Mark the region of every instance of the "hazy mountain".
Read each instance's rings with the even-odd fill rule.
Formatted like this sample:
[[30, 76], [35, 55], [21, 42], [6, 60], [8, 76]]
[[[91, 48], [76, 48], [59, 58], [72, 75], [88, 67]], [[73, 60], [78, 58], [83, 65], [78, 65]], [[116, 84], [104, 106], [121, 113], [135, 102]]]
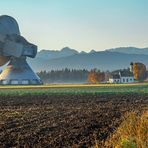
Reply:
[[80, 54], [87, 54], [87, 52], [83, 51], [81, 51]]
[[93, 48], [89, 53], [95, 53], [96, 52]]
[[36, 58], [43, 59], [53, 59], [63, 57], [65, 57], [77, 54], [80, 53], [76, 50], [72, 49], [68, 47], [66, 47], [62, 49], [58, 51], [59, 50], [43, 50], [39, 51], [36, 57]]
[[[50, 55], [48, 60], [47, 55], [47, 53], [39, 58], [31, 59], [28, 60], [31, 65], [35, 71], [46, 70], [48, 71], [54, 69], [58, 69], [67, 68], [65, 67], [72, 69], [72, 68], [79, 69], [84, 69], [82, 68], [88, 69], [97, 68], [101, 70], [114, 70], [122, 68], [126, 68], [130, 66], [130, 62], [142, 62], [147, 65], [148, 65], [148, 55], [133, 54], [129, 54], [117, 52], [105, 51], [98, 52], [94, 51], [96, 52], [84, 53], [73, 52], [75, 53], [69, 56], [59, 57], [58, 59], [55, 55], [56, 58], [50, 58]], [[44, 57], [45, 55], [45, 59]]]
[[148, 55], [148, 48], [143, 48], [129, 47], [119, 47], [121, 48], [116, 48], [105, 50], [108, 51], [113, 52], [117, 52], [131, 54], [141, 54]]

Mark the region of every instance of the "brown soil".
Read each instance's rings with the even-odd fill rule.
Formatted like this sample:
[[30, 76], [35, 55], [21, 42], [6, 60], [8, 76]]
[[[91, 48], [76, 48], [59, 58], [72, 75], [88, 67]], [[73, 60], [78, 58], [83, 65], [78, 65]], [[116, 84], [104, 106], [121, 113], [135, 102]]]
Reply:
[[6, 96], [0, 97], [0, 147], [41, 147], [79, 147], [89, 147], [95, 144], [96, 139], [97, 140], [99, 147], [103, 147], [103, 141], [118, 127], [121, 122], [121, 118], [125, 112], [131, 111], [135, 111], [139, 113], [144, 110], [148, 107], [148, 94], [101, 94], [79, 94], [75, 95], [69, 94], [50, 94], [46, 95], [39, 96], [35, 95], [15, 96]]

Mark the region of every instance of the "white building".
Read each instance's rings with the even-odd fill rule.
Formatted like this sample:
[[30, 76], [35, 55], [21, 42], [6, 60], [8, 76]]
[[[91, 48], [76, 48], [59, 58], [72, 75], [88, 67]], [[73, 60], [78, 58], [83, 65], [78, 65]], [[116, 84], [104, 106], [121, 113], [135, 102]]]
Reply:
[[119, 74], [116, 74], [112, 75], [109, 79], [109, 83], [121, 83], [121, 80]]
[[109, 79], [109, 83], [133, 83], [134, 82], [134, 78], [133, 73], [132, 73], [129, 71], [119, 71], [119, 73], [117, 74], [113, 74]]

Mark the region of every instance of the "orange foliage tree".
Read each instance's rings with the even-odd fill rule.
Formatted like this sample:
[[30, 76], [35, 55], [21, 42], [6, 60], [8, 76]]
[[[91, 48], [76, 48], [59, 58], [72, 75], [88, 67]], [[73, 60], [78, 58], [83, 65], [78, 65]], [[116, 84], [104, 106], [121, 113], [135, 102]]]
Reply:
[[105, 80], [105, 73], [100, 71], [99, 69], [97, 72], [97, 69], [92, 69], [88, 74], [88, 82], [91, 83], [99, 83]]
[[139, 80], [140, 81], [145, 79], [146, 77], [146, 66], [142, 63], [132, 63], [132, 68], [134, 76], [135, 81], [136, 80]]

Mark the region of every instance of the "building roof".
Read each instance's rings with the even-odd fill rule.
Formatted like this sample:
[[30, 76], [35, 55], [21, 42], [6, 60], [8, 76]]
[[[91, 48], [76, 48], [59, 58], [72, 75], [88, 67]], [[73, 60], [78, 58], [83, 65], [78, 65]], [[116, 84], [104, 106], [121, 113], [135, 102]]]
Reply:
[[113, 72], [111, 77], [109, 78], [116, 79], [120, 79], [122, 77], [133, 77], [133, 73], [128, 70], [120, 70]]
[[129, 71], [125, 70], [121, 71], [120, 70], [119, 75], [122, 77], [133, 77], [133, 73]]
[[120, 75], [118, 74], [114, 74], [110, 77], [113, 79], [120, 79]]

